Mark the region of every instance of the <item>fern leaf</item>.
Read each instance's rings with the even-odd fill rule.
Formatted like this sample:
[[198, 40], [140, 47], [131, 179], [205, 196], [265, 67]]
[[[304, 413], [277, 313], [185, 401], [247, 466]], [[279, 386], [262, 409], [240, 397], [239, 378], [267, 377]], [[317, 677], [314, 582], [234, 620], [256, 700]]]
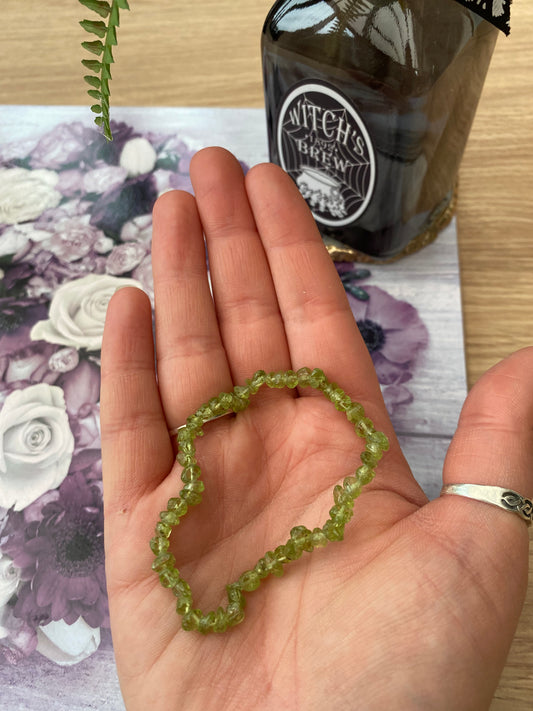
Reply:
[[97, 89], [100, 89], [101, 85], [101, 81], [99, 77], [90, 75], [87, 75], [83, 77], [85, 81], [93, 87]]
[[108, 16], [111, 10], [110, 4], [105, 0], [79, 0], [80, 4], [95, 12], [99, 15], [104, 18]]
[[117, 45], [117, 41], [116, 26], [110, 26], [108, 32], [107, 39], [107, 43], [110, 45]]
[[104, 51], [102, 60], [104, 65], [114, 63], [114, 60], [111, 46], [106, 44]]
[[107, 26], [103, 21], [89, 20], [84, 20], [79, 23], [88, 33], [94, 34], [100, 38], [105, 37], [107, 30]]
[[119, 26], [119, 10], [118, 6], [115, 1], [112, 6], [110, 15], [109, 20], [109, 25], [112, 26]]
[[100, 61], [96, 60], [83, 59], [81, 62], [86, 68], [93, 72], [97, 73], [101, 70], [102, 66], [102, 64]]
[[104, 50], [104, 45], [100, 40], [96, 40], [92, 42], [82, 42], [81, 46], [88, 51], [96, 55], [101, 55]]
[[112, 47], [117, 45], [117, 36], [116, 29], [119, 25], [120, 18], [119, 13], [120, 9], [129, 9], [128, 0], [79, 0], [80, 4], [97, 13], [100, 17], [107, 18], [107, 23], [97, 20], [84, 20], [79, 23], [84, 30], [95, 35], [100, 39], [94, 41], [81, 43], [83, 48], [94, 55], [101, 56], [101, 60], [82, 59], [82, 65], [98, 76], [85, 75], [84, 80], [92, 87], [88, 91], [89, 96], [99, 102], [90, 107], [92, 112], [99, 114], [95, 119], [95, 123], [102, 128], [105, 136], [108, 140], [112, 140], [109, 115], [109, 99], [110, 95], [109, 84], [111, 78], [110, 65], [114, 62]]

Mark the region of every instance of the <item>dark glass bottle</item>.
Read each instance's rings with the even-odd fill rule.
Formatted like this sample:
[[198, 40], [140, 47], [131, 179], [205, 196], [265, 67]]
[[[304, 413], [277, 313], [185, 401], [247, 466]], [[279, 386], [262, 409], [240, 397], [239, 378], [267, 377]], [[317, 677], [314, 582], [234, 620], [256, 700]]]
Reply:
[[293, 177], [310, 206], [324, 239], [335, 241], [379, 260], [396, 257], [423, 243], [450, 204], [460, 163], [497, 36], [497, 29], [454, 0], [278, 0], [267, 16], [261, 38], [270, 157]]

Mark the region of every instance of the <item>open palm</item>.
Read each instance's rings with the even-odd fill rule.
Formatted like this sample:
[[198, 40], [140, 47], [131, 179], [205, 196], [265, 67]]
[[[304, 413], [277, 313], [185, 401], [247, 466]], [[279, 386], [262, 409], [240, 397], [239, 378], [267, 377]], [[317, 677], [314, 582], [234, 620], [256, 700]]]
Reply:
[[[402, 456], [383, 403], [375, 373], [338, 278], [306, 206], [289, 178], [273, 165], [256, 166], [245, 178], [237, 161], [221, 148], [197, 153], [190, 169], [196, 196], [174, 191], [160, 198], [154, 211], [153, 262], [155, 296], [157, 375], [155, 366], [150, 302], [139, 289], [123, 289], [114, 296], [109, 306], [102, 355], [102, 421], [107, 575], [114, 646], [123, 695], [128, 709], [232, 710], [237, 709], [487, 709], [497, 683], [520, 612], [527, 574], [527, 528], [517, 517], [484, 504], [450, 496], [428, 503]], [[267, 578], [258, 590], [247, 593], [246, 620], [223, 634], [202, 635], [182, 630], [172, 591], [163, 588], [150, 568], [153, 557], [148, 545], [160, 512], [183, 485], [168, 430], [178, 426], [206, 400], [243, 382], [259, 369], [273, 371], [317, 366], [364, 407], [367, 414], [392, 442], [373, 479], [356, 501], [353, 520], [346, 526], [344, 541], [332, 543], [287, 565], [283, 579]], [[181, 576], [191, 585], [195, 604], [205, 612], [225, 603], [225, 586], [253, 567], [262, 554], [285, 542], [293, 525], [322, 526], [333, 503], [332, 488], [357, 468], [361, 444], [345, 417], [315, 390], [261, 389], [245, 412], [207, 424], [196, 446], [206, 488], [200, 505], [190, 509], [170, 538]], [[533, 428], [533, 378], [524, 376], [533, 364], [533, 351], [527, 348], [490, 371], [469, 396], [445, 465], [444, 482], [473, 482], [508, 486], [528, 494], [533, 445], [524, 435]], [[212, 297], [207, 276], [204, 233], [208, 249]]]

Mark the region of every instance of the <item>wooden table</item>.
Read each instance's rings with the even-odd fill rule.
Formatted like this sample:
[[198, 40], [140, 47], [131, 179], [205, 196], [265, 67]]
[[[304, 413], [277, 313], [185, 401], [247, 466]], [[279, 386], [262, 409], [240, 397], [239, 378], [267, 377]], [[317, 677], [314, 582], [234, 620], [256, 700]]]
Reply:
[[[460, 172], [458, 226], [464, 311], [467, 369], [470, 387], [489, 366], [513, 351], [533, 342], [533, 1], [514, 0], [511, 37], [499, 39]], [[132, 13], [123, 12], [111, 90], [114, 105], [229, 106], [263, 106], [259, 45], [261, 26], [273, 0], [162, 0], [146, 2], [131, 0]], [[73, 0], [1, 0], [2, 48], [0, 55], [0, 100], [7, 104], [86, 104], [80, 42], [91, 38], [76, 24], [89, 13]], [[533, 708], [533, 582], [530, 586], [522, 617], [491, 711], [525, 711]], [[529, 566], [533, 570], [533, 548]]]

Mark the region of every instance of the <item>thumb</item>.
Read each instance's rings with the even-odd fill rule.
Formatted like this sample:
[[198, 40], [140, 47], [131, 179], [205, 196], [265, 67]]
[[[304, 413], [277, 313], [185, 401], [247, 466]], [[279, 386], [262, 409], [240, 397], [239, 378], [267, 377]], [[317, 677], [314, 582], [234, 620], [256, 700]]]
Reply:
[[[460, 573], [455, 580], [452, 594], [455, 613], [462, 621], [477, 651], [471, 660], [470, 674], [497, 680], [505, 662], [519, 618], [527, 587], [529, 533], [533, 530], [517, 515], [496, 506], [461, 496], [443, 495], [422, 509], [426, 527], [453, 558]], [[528, 498], [533, 494], [533, 348], [526, 348], [515, 353], [488, 371], [476, 384], [465, 401], [456, 431], [445, 461], [443, 475], [444, 484], [477, 484], [509, 488]]]
[[[443, 485], [462, 483], [488, 485], [511, 489], [528, 498], [533, 494], [533, 348], [525, 348], [513, 354], [489, 370], [476, 384], [465, 401], [456, 432], [447, 454], [443, 474]], [[516, 543], [520, 540], [527, 541], [527, 528], [519, 517], [494, 506], [453, 496], [445, 504], [455, 507], [460, 506], [467, 516], [480, 516], [493, 526], [502, 527], [502, 532], [509, 530], [509, 543]]]

